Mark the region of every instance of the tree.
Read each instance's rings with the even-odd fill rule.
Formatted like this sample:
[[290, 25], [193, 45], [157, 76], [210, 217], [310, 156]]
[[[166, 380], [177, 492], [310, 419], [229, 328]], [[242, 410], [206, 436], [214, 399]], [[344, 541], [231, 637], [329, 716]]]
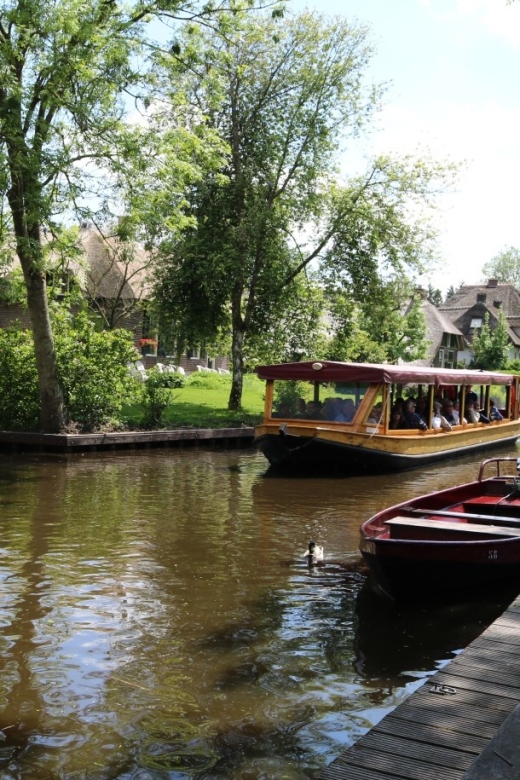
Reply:
[[[343, 138], [358, 133], [377, 107], [381, 91], [364, 85], [365, 72], [371, 53], [366, 28], [337, 19], [328, 22], [319, 16], [307, 13], [284, 19], [283, 25], [261, 14], [245, 17], [236, 14], [224, 27], [211, 31], [198, 29], [191, 32], [193, 61], [169, 65], [174, 94], [183, 86], [195, 112], [201, 112], [229, 146], [227, 161], [220, 171], [194, 187], [189, 198], [189, 212], [197, 222], [180, 240], [163, 241], [157, 292], [165, 320], [170, 319], [179, 344], [206, 343], [227, 330], [232, 334], [232, 385], [228, 408], [240, 408], [244, 360], [248, 340], [285, 302], [296, 279], [328, 257], [362, 275], [364, 268], [376, 276], [386, 261], [393, 269], [402, 271], [406, 262], [419, 263], [421, 242], [427, 242], [432, 234], [409, 219], [407, 194], [422, 198], [441, 169], [407, 160], [399, 164], [384, 158], [376, 160], [366, 175], [339, 187], [333, 166]], [[364, 227], [371, 220], [370, 241], [366, 241]], [[189, 45], [183, 38], [180, 49], [189, 51]]]
[[483, 266], [483, 273], [486, 280], [491, 278], [496, 279], [500, 282], [511, 284], [520, 290], [520, 249], [511, 246], [501, 250]]
[[328, 299], [330, 307], [329, 313], [333, 335], [327, 347], [326, 355], [328, 359], [360, 362], [395, 363], [399, 360], [412, 361], [425, 357], [427, 349], [425, 320], [420, 304], [420, 298], [413, 295], [412, 285], [399, 276], [386, 280], [375, 280], [364, 300], [356, 301], [343, 291], [329, 291]]
[[[15, 249], [22, 268], [32, 328], [40, 394], [42, 429], [47, 432], [60, 431], [66, 422], [66, 412], [54, 345], [46, 292], [46, 272], [44, 255], [45, 233], [58, 231], [57, 218], [78, 204], [82, 193], [86, 195], [85, 178], [90, 173], [89, 185], [103, 187], [99, 172], [104, 162], [121, 176], [139, 151], [139, 132], [122, 133], [122, 120], [125, 110], [123, 95], [134, 95], [143, 76], [143, 48], [145, 23], [161, 11], [166, 19], [183, 15], [180, 0], [138, 2], [125, 6], [103, 0], [59, 0], [51, 5], [34, 0], [0, 0], [0, 196], [2, 200], [0, 248], [5, 240], [5, 231], [12, 231]], [[8, 205], [9, 223], [4, 222], [6, 200]], [[211, 13], [216, 6], [210, 4], [201, 13]], [[195, 10], [187, 6], [185, 16], [193, 16]], [[86, 167], [88, 160], [96, 162], [96, 169]]]
[[472, 344], [473, 357], [471, 363], [471, 368], [486, 370], [499, 370], [505, 367], [507, 359], [509, 340], [505, 318], [503, 312], [500, 311], [497, 325], [494, 330], [490, 330], [489, 319], [489, 313], [485, 314], [484, 321], [481, 328], [474, 334]]
[[437, 307], [441, 306], [443, 302], [443, 298], [441, 290], [433, 287], [431, 283], [428, 286], [427, 296], [429, 301], [435, 306]]

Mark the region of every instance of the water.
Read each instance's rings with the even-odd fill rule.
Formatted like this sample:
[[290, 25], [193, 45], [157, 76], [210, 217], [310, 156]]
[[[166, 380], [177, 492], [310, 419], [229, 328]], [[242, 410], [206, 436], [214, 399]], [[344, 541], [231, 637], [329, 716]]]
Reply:
[[[380, 602], [365, 588], [365, 572], [357, 549], [359, 524], [382, 506], [474, 478], [480, 458], [474, 456], [445, 466], [388, 476], [344, 478], [286, 478], [267, 475], [263, 456], [250, 451], [223, 453], [157, 450], [67, 457], [1, 457], [0, 496], [0, 778], [158, 780], [309, 780], [474, 638], [505, 608], [515, 593], [437, 607], [393, 608]], [[309, 570], [301, 557], [310, 538], [325, 546], [326, 566]]]

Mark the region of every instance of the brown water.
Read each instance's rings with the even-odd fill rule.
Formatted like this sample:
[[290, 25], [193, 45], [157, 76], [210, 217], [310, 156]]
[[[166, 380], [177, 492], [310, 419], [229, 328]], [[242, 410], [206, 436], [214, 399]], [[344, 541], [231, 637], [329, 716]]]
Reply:
[[[483, 630], [506, 606], [514, 594], [440, 607], [391, 608], [370, 597], [357, 549], [359, 523], [385, 505], [475, 477], [480, 456], [401, 475], [332, 479], [267, 477], [265, 459], [253, 452], [214, 453], [159, 450], [143, 453], [54, 457], [1, 458], [0, 493], [0, 777], [4, 780], [18, 778], [156, 780], [160, 779], [292, 780], [316, 777], [321, 769]], [[325, 567], [308, 569], [301, 557], [310, 538], [325, 546]]]

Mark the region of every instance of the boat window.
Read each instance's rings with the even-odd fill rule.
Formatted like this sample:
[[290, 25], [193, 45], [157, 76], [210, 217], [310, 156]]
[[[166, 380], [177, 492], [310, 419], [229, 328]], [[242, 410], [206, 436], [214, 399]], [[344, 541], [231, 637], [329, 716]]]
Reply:
[[275, 380], [274, 386], [272, 418], [324, 420], [331, 422], [351, 423], [366, 393], [369, 383], [357, 383], [349, 385], [336, 383], [332, 384], [328, 383]]

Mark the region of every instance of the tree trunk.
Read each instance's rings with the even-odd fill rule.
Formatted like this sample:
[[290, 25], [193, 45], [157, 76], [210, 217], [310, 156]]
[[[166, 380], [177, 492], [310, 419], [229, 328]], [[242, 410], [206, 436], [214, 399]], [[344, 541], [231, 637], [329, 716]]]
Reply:
[[28, 308], [31, 321], [39, 388], [41, 410], [40, 415], [40, 429], [45, 433], [57, 433], [63, 430], [66, 424], [66, 412], [55, 352], [46, 289], [46, 279], [41, 249], [40, 230], [38, 225], [33, 225], [30, 232], [27, 227], [27, 216], [24, 207], [24, 199], [18, 195], [22, 187], [13, 187], [8, 193], [13, 220], [17, 251], [23, 272], [27, 295]]
[[236, 289], [233, 295], [232, 306], [232, 348], [231, 352], [232, 360], [232, 378], [231, 389], [228, 406], [229, 411], [237, 411], [241, 409], [241, 404], [243, 385], [243, 351], [245, 331], [241, 315], [241, 290]]
[[66, 414], [63, 393], [59, 377], [47, 299], [45, 274], [43, 270], [36, 270], [28, 266], [27, 260], [18, 252], [24, 275], [27, 292], [28, 307], [31, 321], [38, 378], [41, 408], [40, 423], [41, 430], [45, 433], [57, 433], [64, 429], [66, 422]]

